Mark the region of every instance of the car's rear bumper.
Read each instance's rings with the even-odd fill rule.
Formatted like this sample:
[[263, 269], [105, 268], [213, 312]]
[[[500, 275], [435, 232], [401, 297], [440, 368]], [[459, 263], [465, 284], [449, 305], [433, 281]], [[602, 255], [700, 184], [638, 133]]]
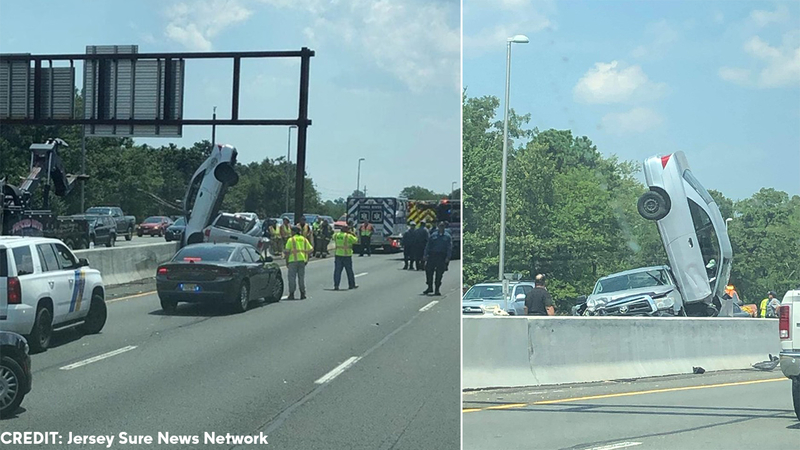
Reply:
[[780, 365], [781, 369], [785, 376], [789, 377], [793, 377], [800, 376], [800, 351], [782, 351], [780, 354]]
[[21, 335], [26, 335], [30, 334], [34, 324], [36, 311], [34, 307], [22, 304], [24, 305], [9, 305], [7, 309], [7, 313], [5, 317], [0, 316], [0, 331], [8, 331], [17, 333]]
[[140, 228], [137, 232], [138, 234], [145, 235], [156, 235], [161, 234], [165, 231], [164, 230], [158, 229], [159, 230], [153, 229], [144, 229]]
[[[189, 281], [185, 282], [171, 281], [157, 281], [157, 290], [159, 297], [179, 302], [198, 303], [229, 303], [238, 301], [238, 283], [233, 279], [230, 280], [205, 282], [201, 281]], [[193, 284], [198, 286], [200, 290], [194, 291], [187, 291], [183, 290], [186, 284]]]

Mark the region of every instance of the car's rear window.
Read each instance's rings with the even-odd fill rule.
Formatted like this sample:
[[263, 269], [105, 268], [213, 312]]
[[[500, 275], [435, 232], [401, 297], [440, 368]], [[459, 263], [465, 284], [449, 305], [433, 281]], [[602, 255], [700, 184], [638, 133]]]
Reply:
[[30, 246], [25, 246], [13, 248], [12, 251], [14, 257], [17, 270], [17, 276], [20, 276], [34, 273], [32, 257]]
[[160, 217], [150, 217], [145, 220], [144, 223], [158, 223], [162, 222], [162, 218]]
[[173, 261], [189, 261], [222, 262], [228, 261], [229, 258], [235, 247], [229, 246], [207, 246], [192, 247], [186, 247], [182, 249], [174, 256]]
[[214, 225], [215, 227], [224, 228], [240, 232], [244, 232], [252, 228], [253, 221], [244, 217], [239, 216], [235, 216], [221, 215], [219, 217]]
[[8, 275], [7, 253], [5, 249], [0, 249], [0, 277], [7, 277]]
[[86, 212], [90, 214], [95, 214], [108, 215], [112, 214], [110, 208], [89, 208]]

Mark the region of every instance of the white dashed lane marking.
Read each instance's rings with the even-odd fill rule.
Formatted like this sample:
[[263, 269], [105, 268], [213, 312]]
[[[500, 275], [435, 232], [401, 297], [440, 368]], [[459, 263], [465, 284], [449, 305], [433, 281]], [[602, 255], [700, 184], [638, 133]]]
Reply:
[[422, 312], [426, 311], [430, 309], [440, 301], [437, 300], [433, 300], [435, 301], [432, 301], [418, 310], [421, 312]]
[[342, 373], [348, 368], [354, 364], [362, 358], [354, 356], [349, 358], [344, 362], [326, 374], [322, 377], [315, 381], [315, 384], [321, 384], [328, 383]]
[[110, 357], [124, 353], [137, 348], [136, 346], [127, 346], [122, 348], [112, 351], [93, 357], [84, 360], [65, 366], [61, 367], [60, 370], [69, 370], [81, 367], [92, 363], [97, 362]]

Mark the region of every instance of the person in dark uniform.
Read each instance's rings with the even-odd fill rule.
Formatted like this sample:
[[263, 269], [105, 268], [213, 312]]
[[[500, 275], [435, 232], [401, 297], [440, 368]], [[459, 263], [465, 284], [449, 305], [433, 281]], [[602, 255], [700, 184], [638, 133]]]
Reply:
[[408, 224], [408, 228], [402, 236], [402, 241], [404, 261], [404, 265], [403, 270], [408, 270], [406, 269], [414, 270], [414, 259], [412, 256], [416, 250], [414, 240], [415, 229], [414, 231], [415, 225], [416, 225], [414, 221], [410, 221]]
[[415, 260], [417, 263], [417, 270], [425, 270], [425, 266], [424, 255], [429, 237], [429, 233], [425, 225], [425, 221], [421, 219], [419, 226], [415, 231], [414, 240], [416, 250], [415, 255]]
[[529, 292], [525, 299], [525, 304], [529, 315], [538, 316], [555, 316], [553, 299], [545, 287], [545, 277], [542, 273], [535, 276], [534, 289]]
[[427, 241], [423, 258], [426, 264], [426, 277], [427, 289], [422, 293], [426, 295], [432, 293], [437, 296], [441, 295], [440, 290], [443, 274], [447, 269], [451, 257], [452, 247], [452, 237], [446, 229], [447, 224], [441, 221], [438, 225], [437, 230], [432, 233]]

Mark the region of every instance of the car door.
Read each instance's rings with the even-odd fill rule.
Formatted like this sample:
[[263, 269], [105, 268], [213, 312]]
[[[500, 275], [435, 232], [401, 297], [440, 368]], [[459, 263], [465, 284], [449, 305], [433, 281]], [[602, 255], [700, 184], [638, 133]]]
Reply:
[[74, 307], [72, 294], [74, 283], [71, 273], [64, 273], [60, 267], [54, 250], [51, 243], [36, 244], [36, 250], [40, 263], [42, 274], [42, 279], [46, 284], [54, 307], [53, 316], [53, 323], [56, 324], [69, 320]]
[[512, 301], [514, 301], [514, 309], [516, 315], [525, 315], [525, 299], [517, 300], [517, 296], [521, 294], [521, 295], [526, 296], [533, 290], [533, 287], [529, 285], [519, 285], [515, 287], [514, 294], [512, 297]]
[[244, 249], [250, 256], [250, 257], [254, 262], [257, 268], [257, 275], [261, 281], [262, 290], [261, 294], [264, 296], [270, 295], [275, 277], [275, 273], [269, 269], [267, 263], [261, 261], [261, 258], [255, 248], [249, 246]]
[[247, 267], [250, 280], [251, 292], [251, 298], [260, 298], [264, 296], [265, 286], [265, 280], [263, 274], [263, 265], [248, 252], [246, 248], [240, 248], [239, 250], [241, 259]]
[[70, 287], [70, 311], [68, 315], [68, 320], [80, 318], [84, 317], [88, 311], [91, 300], [91, 293], [86, 288], [86, 275], [84, 270], [78, 265], [78, 260], [70, 250], [64, 245], [60, 243], [55, 243], [50, 245], [52, 246], [56, 256], [59, 265], [60, 275], [67, 279]]
[[108, 242], [109, 234], [108, 224], [107, 220], [111, 220], [106, 217], [99, 217], [95, 223], [94, 227], [95, 237], [95, 241], [96, 245], [102, 245]]

